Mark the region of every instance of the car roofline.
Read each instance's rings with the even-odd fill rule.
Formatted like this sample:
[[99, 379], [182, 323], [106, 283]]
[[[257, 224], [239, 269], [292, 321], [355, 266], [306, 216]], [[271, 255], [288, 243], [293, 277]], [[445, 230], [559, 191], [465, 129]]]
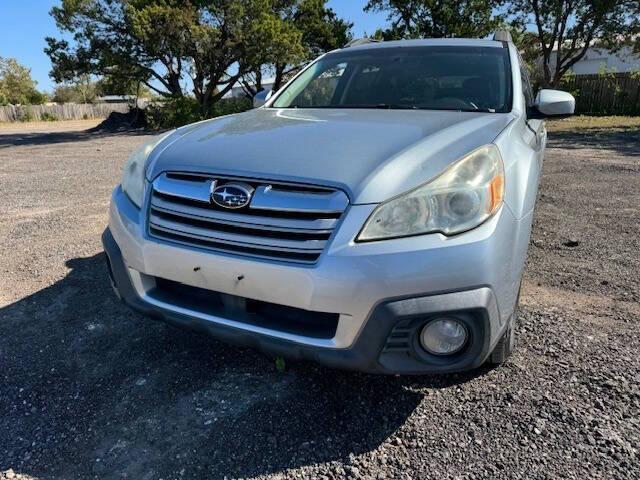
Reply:
[[337, 49], [330, 53], [348, 50], [353, 51], [387, 48], [398, 48], [450, 46], [465, 47], [483, 47], [504, 48], [506, 42], [488, 39], [444, 38], [438, 39], [426, 39], [404, 40], [398, 40], [378, 42], [373, 42], [350, 46], [341, 49]]

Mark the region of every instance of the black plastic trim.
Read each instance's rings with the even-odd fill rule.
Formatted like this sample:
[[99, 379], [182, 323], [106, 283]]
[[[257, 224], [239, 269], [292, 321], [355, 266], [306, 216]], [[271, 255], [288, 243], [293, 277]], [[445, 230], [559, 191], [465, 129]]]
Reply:
[[[375, 307], [353, 346], [346, 349], [335, 349], [310, 346], [241, 329], [181, 314], [152, 305], [142, 300], [137, 294], [132, 284], [120, 250], [108, 228], [101, 237], [109, 265], [109, 273], [123, 301], [136, 311], [176, 326], [206, 333], [229, 343], [259, 349], [271, 354], [297, 360], [309, 360], [323, 364], [329, 367], [385, 374], [425, 374], [458, 372], [475, 368], [483, 364], [490, 354], [490, 314], [493, 297], [488, 288], [383, 302]], [[409, 351], [385, 352], [385, 346], [395, 327], [404, 322], [417, 327], [439, 314], [454, 314], [468, 318], [468, 327], [472, 329], [473, 341], [463, 353], [449, 358], [440, 356], [439, 361], [421, 355], [419, 351], [410, 346]]]

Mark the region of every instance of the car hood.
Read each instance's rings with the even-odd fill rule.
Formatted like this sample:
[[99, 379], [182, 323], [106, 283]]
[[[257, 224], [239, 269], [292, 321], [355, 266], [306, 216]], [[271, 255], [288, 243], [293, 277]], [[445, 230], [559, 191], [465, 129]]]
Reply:
[[475, 148], [492, 142], [514, 117], [509, 114], [412, 110], [330, 109], [260, 109], [201, 122], [181, 128], [165, 139], [152, 154], [147, 173], [151, 180], [164, 171], [204, 172], [220, 175], [296, 182], [336, 187], [345, 191], [353, 204], [378, 203], [418, 186], [441, 173], [447, 166]]

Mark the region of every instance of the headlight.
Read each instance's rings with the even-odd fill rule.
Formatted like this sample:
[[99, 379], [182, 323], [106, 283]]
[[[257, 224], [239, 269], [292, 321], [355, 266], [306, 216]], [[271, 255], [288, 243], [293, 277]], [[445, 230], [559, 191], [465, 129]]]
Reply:
[[148, 158], [153, 150], [162, 140], [173, 132], [172, 131], [162, 135], [158, 136], [145, 143], [130, 155], [123, 169], [123, 176], [121, 184], [123, 190], [133, 203], [140, 208], [142, 204], [144, 196], [145, 174], [145, 165]]
[[448, 235], [460, 233], [478, 226], [490, 217], [501, 206], [504, 195], [504, 169], [502, 159], [496, 145], [490, 144], [477, 149], [456, 162], [436, 178], [428, 183], [378, 206], [367, 221], [357, 239], [359, 241], [368, 241], [401, 237], [438, 232]]

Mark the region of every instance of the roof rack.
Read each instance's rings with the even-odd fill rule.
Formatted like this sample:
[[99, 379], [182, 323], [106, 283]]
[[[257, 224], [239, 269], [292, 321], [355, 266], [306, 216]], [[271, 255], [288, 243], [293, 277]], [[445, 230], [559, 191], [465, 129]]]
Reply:
[[513, 40], [511, 34], [508, 30], [498, 30], [494, 33], [493, 40], [503, 42], [511, 42], [512, 44]]
[[364, 37], [366, 38], [360, 38], [354, 39], [348, 42], [343, 48], [347, 48], [354, 47], [370, 43], [378, 43], [382, 41], [377, 39]]

